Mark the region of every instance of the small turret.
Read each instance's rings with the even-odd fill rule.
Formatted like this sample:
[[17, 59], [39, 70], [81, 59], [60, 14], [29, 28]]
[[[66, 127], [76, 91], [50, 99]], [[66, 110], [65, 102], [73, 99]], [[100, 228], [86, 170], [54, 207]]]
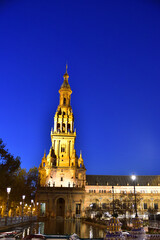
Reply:
[[78, 165], [81, 169], [82, 168], [84, 167], [82, 155], [82, 151], [80, 149], [80, 156], [78, 160]]
[[80, 149], [80, 158], [78, 159], [82, 159], [82, 151]]

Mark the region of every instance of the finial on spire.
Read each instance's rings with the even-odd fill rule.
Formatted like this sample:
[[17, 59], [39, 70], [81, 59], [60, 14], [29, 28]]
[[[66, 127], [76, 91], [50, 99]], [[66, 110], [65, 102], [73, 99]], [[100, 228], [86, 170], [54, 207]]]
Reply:
[[82, 151], [80, 149], [80, 158], [82, 158]]
[[66, 71], [64, 75], [63, 76], [65, 81], [68, 81], [69, 76], [67, 72], [68, 66], [66, 62]]
[[44, 151], [44, 159], [46, 156], [46, 148]]
[[67, 72], [68, 66], [66, 62], [66, 74]]

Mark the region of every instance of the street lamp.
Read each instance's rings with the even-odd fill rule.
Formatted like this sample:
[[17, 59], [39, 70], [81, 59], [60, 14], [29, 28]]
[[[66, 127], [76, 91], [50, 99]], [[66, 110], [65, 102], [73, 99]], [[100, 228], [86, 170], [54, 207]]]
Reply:
[[114, 204], [115, 206], [114, 201], [114, 186], [112, 186], [112, 193], [113, 205], [113, 218], [115, 215], [114, 209], [115, 211], [114, 207], [115, 208]]
[[134, 189], [135, 203], [135, 210], [136, 214], [135, 217], [138, 217], [137, 210], [137, 205], [136, 194], [135, 187], [136, 175], [132, 175], [131, 178], [134, 184]]
[[19, 216], [21, 216], [22, 212], [21, 208], [22, 210], [22, 202], [20, 202], [19, 212]]
[[31, 218], [32, 216], [32, 207], [34, 200], [32, 198], [31, 203]]
[[8, 216], [8, 212], [9, 208], [8, 210], [9, 200], [9, 195], [11, 191], [11, 187], [8, 187], [7, 190], [7, 197], [6, 210], [6, 226], [7, 224]]
[[22, 223], [23, 221], [23, 216], [24, 212], [23, 214], [24, 206], [25, 195], [22, 195]]
[[37, 217], [39, 213], [39, 202], [36, 203], [37, 207]]

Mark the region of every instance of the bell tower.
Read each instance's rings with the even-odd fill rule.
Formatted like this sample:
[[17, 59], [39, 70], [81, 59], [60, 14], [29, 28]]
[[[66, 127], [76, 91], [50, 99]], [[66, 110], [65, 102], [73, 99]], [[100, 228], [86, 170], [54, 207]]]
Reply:
[[63, 167], [75, 166], [75, 152], [74, 147], [76, 135], [76, 133], [74, 130], [74, 118], [71, 106], [70, 104], [71, 100], [71, 96], [72, 92], [69, 84], [68, 81], [69, 76], [67, 72], [67, 65], [66, 68], [66, 72], [63, 77], [64, 77], [64, 80], [59, 91], [60, 96], [59, 101], [59, 105], [55, 114], [54, 121], [54, 130], [51, 130], [51, 136], [52, 146], [57, 157], [56, 167]]
[[81, 153], [79, 159], [76, 154], [75, 146], [76, 132], [74, 128], [74, 118], [72, 109], [71, 104], [71, 97], [72, 91], [68, 82], [69, 76], [67, 72], [67, 64], [66, 66], [66, 71], [63, 77], [64, 79], [59, 91], [60, 96], [59, 97], [59, 104], [56, 112], [54, 118], [54, 129], [51, 129], [51, 139], [52, 145], [49, 152], [48, 157], [42, 158], [42, 162], [39, 168], [40, 178], [40, 182], [41, 186], [65, 187], [84, 187], [86, 179], [86, 170], [83, 161], [82, 155]]

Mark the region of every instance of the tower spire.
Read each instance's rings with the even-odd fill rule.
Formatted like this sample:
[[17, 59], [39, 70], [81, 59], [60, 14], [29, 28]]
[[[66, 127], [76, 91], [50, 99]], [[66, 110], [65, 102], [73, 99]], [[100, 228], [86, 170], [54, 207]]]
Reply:
[[65, 80], [68, 84], [68, 80], [69, 76], [67, 71], [68, 67], [67, 62], [66, 64], [66, 71], [64, 75], [63, 74], [64, 82]]
[[68, 66], [66, 62], [66, 74], [67, 72]]

